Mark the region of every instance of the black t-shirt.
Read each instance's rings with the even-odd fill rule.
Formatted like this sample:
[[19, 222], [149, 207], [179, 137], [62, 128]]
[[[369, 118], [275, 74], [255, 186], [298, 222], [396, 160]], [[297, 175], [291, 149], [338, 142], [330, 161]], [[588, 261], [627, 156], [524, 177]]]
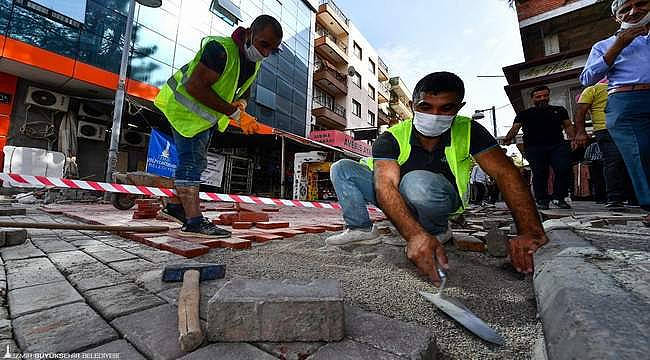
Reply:
[[[451, 140], [451, 131], [449, 130], [442, 134], [440, 143], [430, 152], [422, 147], [415, 131], [411, 132], [411, 150], [410, 155], [406, 162], [400, 166], [401, 177], [414, 170], [424, 170], [442, 174], [453, 184], [455, 184], [455, 178], [446, 160], [446, 156], [444, 151], [445, 147], [449, 145]], [[374, 160], [397, 160], [400, 152], [398, 142], [392, 134], [387, 131], [380, 135], [373, 145], [372, 154]], [[475, 155], [487, 150], [498, 145], [493, 137], [483, 126], [473, 120], [471, 124], [470, 145], [470, 154]]]
[[[225, 68], [227, 60], [227, 54], [223, 46], [218, 41], [209, 41], [206, 45], [203, 53], [201, 57], [200, 62], [212, 70], [220, 74], [222, 74]], [[245, 82], [245, 81], [253, 75], [255, 70], [255, 63], [250, 61], [240, 51], [240, 75], [238, 81], [238, 87], [241, 87]]]
[[568, 111], [563, 107], [550, 105], [543, 108], [533, 107], [520, 112], [515, 118], [514, 123], [521, 123], [523, 130], [523, 137], [524, 145], [552, 145], [560, 143], [564, 141], [563, 130], [563, 122], [569, 119]]

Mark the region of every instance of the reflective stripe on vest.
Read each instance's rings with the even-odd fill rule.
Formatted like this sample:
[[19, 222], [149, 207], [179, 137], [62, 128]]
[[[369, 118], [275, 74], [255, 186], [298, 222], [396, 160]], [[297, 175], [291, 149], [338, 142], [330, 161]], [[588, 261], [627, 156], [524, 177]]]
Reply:
[[223, 71], [215, 83], [211, 85], [211, 89], [221, 98], [229, 103], [238, 98], [249, 88], [259, 72], [261, 62], [256, 63], [255, 70], [252, 76], [246, 80], [239, 89], [237, 88], [240, 72], [240, 57], [238, 45], [229, 37], [210, 36], [203, 39], [201, 48], [192, 61], [184, 66], [168, 79], [156, 98], [154, 104], [163, 112], [174, 129], [184, 137], [192, 137], [201, 132], [217, 126], [219, 131], [224, 132], [229, 123], [229, 115], [220, 113], [204, 105], [188, 93], [185, 87], [193, 72], [199, 63], [207, 44], [212, 41], [218, 41], [226, 51], [227, 60]]
[[[471, 119], [463, 116], [456, 116], [452, 125], [451, 132], [451, 141], [450, 145], [445, 147], [445, 155], [448, 164], [456, 180], [456, 187], [462, 202], [461, 206], [453, 214], [453, 215], [462, 213], [469, 202], [469, 186], [471, 169], [473, 165], [473, 161], [470, 155], [469, 151], [471, 132]], [[410, 142], [412, 130], [412, 119], [407, 119], [389, 128], [387, 131], [391, 133], [397, 141], [399, 146], [400, 151], [397, 161], [400, 166], [404, 164], [410, 156], [411, 146]], [[361, 159], [361, 163], [374, 170], [374, 159], [371, 157]]]

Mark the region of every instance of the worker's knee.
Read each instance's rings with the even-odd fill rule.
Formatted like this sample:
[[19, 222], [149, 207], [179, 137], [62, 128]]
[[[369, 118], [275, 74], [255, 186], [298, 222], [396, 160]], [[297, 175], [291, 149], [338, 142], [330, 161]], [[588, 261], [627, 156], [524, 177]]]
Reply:
[[349, 178], [355, 171], [358, 172], [359, 168], [364, 165], [349, 159], [343, 159], [336, 162], [331, 166], [330, 171], [330, 177], [333, 182], [338, 181]]
[[410, 172], [403, 177], [400, 183], [400, 192], [407, 202], [419, 212], [424, 211], [440, 211], [450, 213], [454, 211], [459, 205], [459, 197], [454, 187], [449, 180], [441, 174], [420, 170]]

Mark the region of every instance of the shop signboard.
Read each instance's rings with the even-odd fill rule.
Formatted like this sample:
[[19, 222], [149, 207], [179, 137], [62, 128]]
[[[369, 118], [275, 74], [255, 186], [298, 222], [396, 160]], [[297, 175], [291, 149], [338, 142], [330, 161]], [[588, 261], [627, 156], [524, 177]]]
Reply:
[[337, 130], [323, 130], [321, 131], [311, 131], [309, 138], [312, 140], [328, 145], [336, 147], [364, 156], [371, 156], [371, 146], [361, 141], [357, 141], [351, 136]]

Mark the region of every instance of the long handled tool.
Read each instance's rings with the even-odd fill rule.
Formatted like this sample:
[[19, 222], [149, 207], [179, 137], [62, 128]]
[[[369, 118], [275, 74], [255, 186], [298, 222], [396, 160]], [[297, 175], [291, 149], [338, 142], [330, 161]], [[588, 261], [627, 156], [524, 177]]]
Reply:
[[199, 315], [199, 304], [200, 300], [199, 281], [219, 279], [225, 277], [225, 265], [203, 263], [185, 264], [169, 265], [164, 268], [162, 280], [168, 282], [183, 282], [178, 301], [178, 317], [179, 339], [181, 350], [188, 352], [192, 351], [202, 344], [204, 339], [204, 335], [201, 327]]
[[438, 273], [441, 280], [441, 285], [437, 294], [433, 294], [426, 292], [419, 292], [424, 298], [432, 303], [439, 309], [479, 337], [489, 342], [500, 345], [504, 345], [505, 341], [502, 336], [495, 331], [463, 305], [455, 299], [443, 294], [447, 278], [445, 273], [439, 268], [437, 268]]
[[4, 221], [0, 221], [0, 228], [28, 228], [51, 229], [76, 230], [105, 231], [128, 232], [153, 233], [158, 232], [165, 232], [169, 230], [169, 226], [121, 226], [103, 225], [81, 224], [72, 224], [50, 223], [26, 222]]

